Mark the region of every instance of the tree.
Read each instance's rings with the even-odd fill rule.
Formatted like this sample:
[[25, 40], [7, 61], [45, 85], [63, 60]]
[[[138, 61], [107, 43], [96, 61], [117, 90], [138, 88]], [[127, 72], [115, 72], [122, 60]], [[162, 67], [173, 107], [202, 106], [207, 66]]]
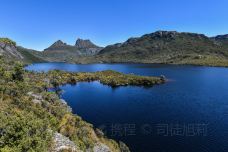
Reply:
[[24, 80], [23, 76], [24, 72], [24, 69], [22, 64], [20, 63], [16, 63], [15, 67], [14, 68], [14, 73], [12, 75], [13, 80], [22, 81]]

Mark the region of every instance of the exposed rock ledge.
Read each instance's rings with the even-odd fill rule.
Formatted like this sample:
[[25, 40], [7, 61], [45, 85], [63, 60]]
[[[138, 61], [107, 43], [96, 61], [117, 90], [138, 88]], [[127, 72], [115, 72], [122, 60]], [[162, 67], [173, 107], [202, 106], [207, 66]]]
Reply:
[[111, 152], [111, 151], [108, 146], [107, 146], [103, 144], [98, 144], [94, 146], [93, 151], [94, 152]]
[[15, 58], [22, 59], [24, 58], [17, 50], [16, 46], [12, 45], [13, 44], [8, 44], [0, 41], [0, 55], [5, 55], [9, 57], [13, 57]]
[[[82, 152], [70, 139], [66, 137], [61, 134], [57, 133], [55, 133], [53, 139], [54, 144], [52, 150], [49, 151], [52, 152], [60, 152], [64, 151], [75, 152]], [[111, 152], [110, 148], [104, 144], [102, 143], [97, 143], [92, 150], [86, 150], [86, 152]]]
[[53, 139], [54, 137], [54, 144], [53, 149], [49, 152], [60, 152], [64, 150], [70, 151], [73, 152], [82, 152], [82, 151], [78, 149], [78, 148], [73, 142], [69, 140], [70, 139], [66, 137], [61, 134], [57, 133], [55, 133]]

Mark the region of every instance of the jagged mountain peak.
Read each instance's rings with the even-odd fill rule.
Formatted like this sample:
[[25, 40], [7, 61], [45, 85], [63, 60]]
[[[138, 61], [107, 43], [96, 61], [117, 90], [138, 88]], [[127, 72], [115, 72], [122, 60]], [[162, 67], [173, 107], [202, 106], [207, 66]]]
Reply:
[[51, 45], [53, 47], [64, 46], [68, 45], [61, 40], [58, 40]]
[[88, 39], [84, 39], [86, 40], [78, 38], [76, 41], [75, 46], [78, 48], [98, 48], [98, 46], [93, 43]]
[[69, 46], [61, 40], [58, 40], [55, 42], [49, 47], [43, 50], [45, 51], [49, 50], [53, 50], [65, 47], [65, 46]]
[[75, 45], [71, 45], [67, 44], [60, 40], [56, 41], [56, 42], [46, 49], [45, 48], [43, 55], [48, 59], [46, 60], [59, 61], [63, 61], [63, 62], [76, 59], [76, 58], [88, 56], [92, 56], [98, 53], [102, 48], [97, 46], [94, 44], [89, 40], [77, 39]]

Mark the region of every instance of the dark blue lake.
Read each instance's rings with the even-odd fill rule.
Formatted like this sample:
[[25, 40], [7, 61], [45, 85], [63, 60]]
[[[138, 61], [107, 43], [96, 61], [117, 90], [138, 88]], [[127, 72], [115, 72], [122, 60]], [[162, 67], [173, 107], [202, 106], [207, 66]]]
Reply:
[[27, 70], [46, 71], [56, 69], [79, 72], [85, 71], [92, 72], [110, 69], [126, 73], [132, 73], [140, 75], [153, 76], [165, 75], [170, 80], [166, 84], [155, 86], [151, 88], [139, 87], [132, 87], [132, 86], [113, 88], [103, 85], [98, 82], [80, 83], [74, 86], [70, 85], [66, 85], [61, 87], [64, 91], [62, 98], [66, 100], [76, 114], [80, 115], [83, 119], [91, 123], [96, 127], [101, 128], [106, 134], [110, 138], [123, 141], [128, 145], [133, 152], [228, 152], [228, 68], [187, 66], [163, 65], [139, 64], [98, 64], [78, 65], [59, 63], [42, 63], [28, 66]]

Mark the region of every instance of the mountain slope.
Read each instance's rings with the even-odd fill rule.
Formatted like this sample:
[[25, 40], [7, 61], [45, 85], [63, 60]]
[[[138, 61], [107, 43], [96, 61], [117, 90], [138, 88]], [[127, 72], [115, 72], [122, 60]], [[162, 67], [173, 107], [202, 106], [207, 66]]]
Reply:
[[41, 56], [41, 52], [24, 48], [19, 46], [16, 46], [16, 42], [13, 41], [7, 38], [0, 38], [0, 55], [5, 57], [9, 60], [15, 60], [22, 61], [26, 63], [42, 62], [46, 62]]
[[217, 45], [222, 45], [226, 47], [228, 47], [228, 34], [224, 35], [220, 35], [210, 38], [213, 40], [219, 44]]
[[188, 33], [181, 33], [174, 31], [157, 31], [157, 32], [149, 34], [144, 35], [138, 38], [129, 38], [126, 42], [108, 46], [99, 52], [96, 57], [96, 61], [109, 62], [128, 62], [151, 63], [163, 63], [186, 64], [212, 65], [224, 66], [228, 66], [228, 45], [227, 41], [218, 40], [220, 37], [214, 38], [210, 38], [202, 34]]
[[36, 51], [37, 50], [27, 49], [20, 46], [17, 46], [17, 49], [19, 53], [23, 56], [23, 61], [27, 63], [36, 63], [43, 62], [47, 62], [42, 56], [42, 52]]

